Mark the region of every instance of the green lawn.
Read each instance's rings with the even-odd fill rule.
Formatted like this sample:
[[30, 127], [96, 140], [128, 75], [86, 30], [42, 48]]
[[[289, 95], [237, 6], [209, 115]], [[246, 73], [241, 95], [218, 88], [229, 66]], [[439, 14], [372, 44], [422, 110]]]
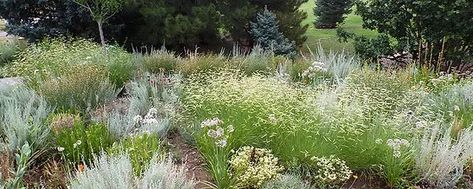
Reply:
[[[313, 9], [315, 5], [315, 0], [311, 0], [301, 6], [300, 9], [306, 11], [308, 15], [307, 19], [302, 22], [302, 24], [308, 24], [309, 26], [306, 35], [308, 38], [304, 47], [304, 51], [309, 47], [312, 51], [316, 50], [319, 44], [326, 50], [340, 51], [344, 50], [348, 52], [352, 52], [354, 51], [353, 47], [351, 43], [339, 43], [336, 34], [336, 29], [315, 29], [313, 22], [315, 21], [315, 17], [313, 13]], [[377, 31], [367, 30], [362, 28], [362, 18], [359, 16], [352, 13], [348, 15], [344, 23], [341, 27], [346, 30], [358, 34], [372, 37], [377, 35]]]

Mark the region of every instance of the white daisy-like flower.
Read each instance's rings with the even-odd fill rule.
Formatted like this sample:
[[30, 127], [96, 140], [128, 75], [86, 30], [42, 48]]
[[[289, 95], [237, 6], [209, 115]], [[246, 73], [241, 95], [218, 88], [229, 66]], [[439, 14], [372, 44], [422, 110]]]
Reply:
[[64, 151], [66, 149], [62, 147], [57, 147], [57, 150], [60, 152]]

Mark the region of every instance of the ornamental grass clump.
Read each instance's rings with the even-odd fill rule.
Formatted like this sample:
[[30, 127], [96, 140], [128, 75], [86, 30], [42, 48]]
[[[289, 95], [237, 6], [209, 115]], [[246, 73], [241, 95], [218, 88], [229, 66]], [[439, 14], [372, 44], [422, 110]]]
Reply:
[[56, 107], [56, 111], [63, 112], [87, 113], [93, 110], [99, 106], [110, 102], [115, 99], [118, 93], [112, 83], [108, 80], [106, 72], [102, 66], [82, 64], [77, 64], [79, 65], [72, 66], [70, 70], [64, 72], [61, 77], [52, 77], [45, 80], [39, 84], [39, 93], [52, 105]]
[[342, 159], [336, 158], [333, 155], [328, 157], [311, 157], [309, 161], [308, 168], [306, 172], [306, 176], [311, 179], [314, 184], [321, 186], [331, 186], [335, 185], [340, 184], [346, 181], [351, 177], [352, 173], [350, 169]]
[[133, 57], [124, 50], [119, 47], [115, 47], [111, 46], [107, 47], [107, 52], [106, 54], [100, 45], [88, 40], [80, 39], [67, 40], [63, 38], [47, 39], [39, 43], [32, 45], [18, 54], [18, 58], [5, 68], [5, 73], [9, 76], [20, 76], [24, 78], [31, 87], [36, 88], [44, 80], [53, 77], [61, 77], [63, 73], [71, 70], [71, 66], [79, 64], [84, 64], [99, 65], [105, 67], [109, 78], [114, 85], [120, 85], [124, 82], [123, 78], [130, 79], [134, 67], [130, 63]]
[[237, 187], [242, 188], [257, 188], [261, 187], [264, 183], [278, 176], [280, 172], [284, 171], [284, 167], [278, 165], [278, 158], [273, 156], [270, 150], [248, 146], [245, 146], [236, 151], [229, 161], [230, 166], [233, 177], [236, 179]]
[[165, 156], [162, 148], [161, 150], [161, 144], [159, 136], [156, 134], [140, 134], [142, 135], [132, 136], [124, 139], [119, 142], [115, 142], [107, 151], [109, 155], [120, 155], [121, 152], [125, 152], [129, 155], [132, 165], [135, 176], [140, 176], [146, 168], [154, 156], [158, 154], [161, 158]]

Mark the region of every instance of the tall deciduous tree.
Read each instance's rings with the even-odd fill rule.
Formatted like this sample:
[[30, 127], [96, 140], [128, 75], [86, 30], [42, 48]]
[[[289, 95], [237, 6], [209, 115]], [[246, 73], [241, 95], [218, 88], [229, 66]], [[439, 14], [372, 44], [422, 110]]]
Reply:
[[126, 2], [126, 0], [74, 0], [75, 2], [86, 9], [90, 14], [92, 18], [97, 24], [99, 32], [101, 42], [102, 46], [106, 45], [103, 29], [103, 24], [114, 15], [119, 11], [120, 11]]
[[336, 28], [338, 24], [342, 23], [345, 19], [345, 15], [350, 13], [353, 5], [353, 0], [315, 0], [316, 6], [314, 9], [314, 15], [316, 16], [316, 20], [314, 23], [317, 28]]

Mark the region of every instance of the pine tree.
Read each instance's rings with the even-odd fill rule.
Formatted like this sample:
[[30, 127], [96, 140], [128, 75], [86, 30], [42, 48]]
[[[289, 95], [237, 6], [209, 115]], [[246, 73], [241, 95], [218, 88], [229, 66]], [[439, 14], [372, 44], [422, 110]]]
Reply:
[[251, 22], [250, 25], [251, 28], [250, 33], [256, 43], [262, 48], [267, 51], [271, 51], [278, 55], [284, 55], [291, 56], [295, 55], [296, 51], [295, 46], [295, 42], [289, 40], [280, 32], [277, 18], [272, 12], [266, 9], [262, 12], [257, 14], [256, 22]]
[[315, 27], [318, 28], [336, 28], [338, 24], [342, 23], [344, 21], [345, 17], [344, 15], [349, 13], [351, 12], [351, 8], [353, 4], [353, 0], [315, 0], [316, 2], [316, 6], [314, 9], [314, 15], [316, 16]]

